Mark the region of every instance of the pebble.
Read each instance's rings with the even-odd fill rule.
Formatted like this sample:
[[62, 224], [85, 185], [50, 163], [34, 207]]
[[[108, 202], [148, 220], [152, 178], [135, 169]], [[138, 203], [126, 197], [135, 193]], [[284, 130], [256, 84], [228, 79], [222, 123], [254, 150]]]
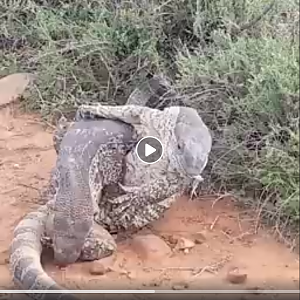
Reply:
[[92, 275], [100, 275], [100, 276], [112, 271], [114, 271], [113, 265], [116, 259], [116, 256], [114, 255], [110, 255], [112, 256], [107, 257], [97, 261], [97, 260], [91, 262], [89, 268], [89, 273]]
[[227, 281], [228, 281], [233, 284], [243, 284], [247, 279], [247, 274], [242, 272], [237, 268], [233, 268], [227, 272], [227, 276], [226, 277]]
[[155, 235], [151, 234], [146, 234], [148, 235], [138, 235], [132, 238], [131, 244], [135, 251], [141, 259], [145, 260], [152, 259], [156, 260], [159, 259], [170, 256], [172, 252], [170, 248], [166, 243], [166, 242], [159, 237]]
[[89, 271], [91, 275], [103, 275], [107, 273], [108, 271], [108, 270], [103, 264], [99, 263], [93, 263], [90, 268]]
[[192, 240], [182, 237], [180, 237], [177, 242], [176, 248], [180, 250], [182, 250], [186, 253], [188, 253], [190, 249], [192, 249], [195, 245], [195, 244]]

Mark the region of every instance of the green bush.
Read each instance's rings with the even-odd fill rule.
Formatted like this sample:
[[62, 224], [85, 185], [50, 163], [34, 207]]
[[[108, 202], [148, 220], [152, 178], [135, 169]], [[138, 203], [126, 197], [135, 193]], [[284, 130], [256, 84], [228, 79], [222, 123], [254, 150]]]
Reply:
[[189, 105], [198, 108], [199, 112], [215, 134], [215, 140], [213, 156], [210, 162], [212, 181], [222, 187], [240, 190], [242, 185], [244, 191], [256, 197], [268, 198], [269, 213], [277, 217], [281, 216], [282, 210], [294, 221], [298, 221], [299, 217], [299, 70], [299, 53], [295, 45], [286, 44], [279, 40], [272, 38], [253, 38], [245, 37], [237, 38], [234, 43], [226, 36], [219, 36], [219, 44], [206, 54], [196, 50], [193, 54], [187, 52], [179, 54], [177, 62], [178, 66], [178, 85], [182, 87], [193, 86], [189, 90], [190, 96]]
[[211, 184], [210, 188], [223, 191], [228, 190], [240, 195], [244, 199], [252, 199], [251, 203], [261, 207], [268, 220], [286, 221], [290, 224], [298, 224], [299, 216], [299, 16], [297, 1], [219, 0], [206, 1], [190, 0], [173, 1], [149, 0], [116, 1], [112, 0], [15, 0], [0, 3], [0, 11], [2, 18], [0, 40], [0, 76], [19, 71], [28, 71], [37, 74], [38, 79], [30, 97], [24, 103], [25, 108], [38, 111], [46, 118], [52, 118], [58, 111], [73, 112], [75, 107], [84, 102], [100, 101], [118, 104], [124, 103], [133, 88], [151, 74], [161, 72], [172, 78], [176, 89], [181, 93], [183, 102], [198, 109], [199, 113], [211, 129], [214, 137], [213, 151], [206, 172]]

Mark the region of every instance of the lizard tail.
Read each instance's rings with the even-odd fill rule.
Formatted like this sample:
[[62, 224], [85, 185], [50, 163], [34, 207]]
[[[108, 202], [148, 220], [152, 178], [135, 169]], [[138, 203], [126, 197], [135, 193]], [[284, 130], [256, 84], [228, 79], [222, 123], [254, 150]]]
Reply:
[[[13, 278], [14, 283], [21, 289], [28, 290], [62, 290], [62, 289], [43, 269], [41, 262], [42, 245], [41, 240], [45, 226], [45, 223], [47, 215], [47, 205], [44, 205], [37, 210], [26, 215], [16, 227], [13, 233], [13, 240], [10, 246], [9, 265]], [[53, 294], [41, 294], [31, 293], [27, 295], [34, 299], [43, 300], [53, 299]], [[68, 300], [78, 300], [78, 298], [69, 294], [60, 294], [58, 291], [56, 295], [61, 299]]]
[[[158, 98], [164, 94], [172, 89], [171, 84], [168, 80], [168, 79], [164, 77], [161, 75], [154, 75], [152, 78], [141, 84], [131, 93], [127, 101], [126, 100], [126, 105], [151, 106], [150, 107], [158, 105], [158, 103], [155, 103], [160, 99], [152, 99], [151, 101], [151, 98], [156, 96]], [[148, 102], [153, 102], [154, 100], [154, 103], [150, 103]]]

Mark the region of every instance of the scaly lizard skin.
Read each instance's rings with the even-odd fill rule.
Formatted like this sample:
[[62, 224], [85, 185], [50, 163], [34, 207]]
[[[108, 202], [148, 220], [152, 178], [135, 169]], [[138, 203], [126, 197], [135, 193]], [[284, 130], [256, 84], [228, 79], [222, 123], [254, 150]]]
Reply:
[[[57, 299], [70, 300], [78, 300], [78, 298], [69, 294], [62, 294], [58, 291], [63, 289], [53, 279], [44, 272], [40, 260], [42, 249], [41, 239], [46, 238], [45, 243], [48, 247], [49, 243], [45, 234], [46, 221], [52, 208], [48, 208], [54, 203], [50, 201], [45, 205], [41, 206], [37, 211], [27, 214], [16, 227], [13, 235], [14, 237], [10, 247], [10, 269], [13, 275], [13, 280], [17, 287], [28, 290], [58, 290], [56, 295]], [[114, 250], [116, 246], [110, 235], [99, 225], [95, 224], [85, 241], [80, 257], [83, 260], [89, 260], [96, 259], [100, 256], [104, 257], [110, 255]], [[36, 293], [27, 295], [38, 300], [52, 300], [54, 296], [50, 294], [40, 294]]]
[[[40, 258], [42, 250], [42, 245], [40, 241], [44, 234], [45, 222], [48, 215], [48, 206], [47, 204], [40, 207], [37, 211], [27, 214], [16, 227], [13, 234], [14, 237], [10, 247], [10, 266], [13, 276], [14, 283], [19, 287], [29, 290], [58, 290], [62, 288], [56, 284], [54, 280], [49, 277], [44, 271], [41, 265]], [[47, 300], [54, 297], [50, 294], [29, 294], [28, 296], [38, 300], [40, 299]], [[62, 294], [62, 299], [71, 300], [78, 300], [75, 296]]]
[[84, 242], [94, 223], [94, 217], [99, 211], [98, 205], [101, 195], [104, 186], [122, 181], [123, 169], [123, 161], [126, 154], [132, 149], [137, 142], [134, 131], [132, 126], [106, 119], [101, 121], [76, 122], [67, 132], [63, 138], [60, 148], [55, 169], [56, 175], [54, 176], [57, 187], [55, 194], [53, 219], [48, 217], [47, 228], [47, 232], [52, 233], [50, 237], [53, 241], [54, 253], [54, 257], [57, 262], [63, 264], [69, 264], [74, 262], [79, 258]]
[[[148, 102], [152, 102], [152, 97], [157, 97], [160, 92], [164, 90], [172, 91], [170, 84], [167, 79], [159, 75], [155, 75], [150, 79], [139, 86], [132, 92], [127, 100], [126, 105], [131, 104], [145, 106]], [[55, 150], [58, 155], [59, 149], [62, 139], [70, 126], [75, 122], [83, 119], [76, 114], [75, 121], [69, 123], [65, 117], [61, 117], [56, 127], [53, 137], [53, 142]], [[88, 119], [86, 115], [84, 119]], [[91, 118], [94, 119], [96, 118]]]
[[[127, 194], [108, 200], [113, 206], [107, 205], [107, 211], [100, 209], [99, 217], [96, 221], [109, 228], [114, 227], [119, 228], [142, 227], [153, 217], [145, 218], [146, 213], [152, 212], [156, 219], [160, 215], [155, 211], [156, 207], [161, 214], [172, 203], [175, 196], [181, 193], [195, 178], [201, 180], [201, 173], [206, 165], [212, 142], [211, 136], [208, 129], [198, 114], [195, 109], [184, 107], [172, 107], [166, 108], [162, 111], [155, 109], [133, 105], [117, 106], [106, 106], [98, 104], [81, 106], [78, 111], [78, 118], [101, 117], [123, 121], [134, 126], [140, 138], [147, 136], [154, 136], [160, 140], [164, 148], [164, 155], [157, 163], [149, 165], [141, 162], [134, 151], [130, 151], [126, 157], [126, 170], [122, 188]], [[157, 205], [164, 202], [162, 206]], [[171, 202], [166, 202], [168, 198]]]
[[[139, 228], [160, 217], [165, 210], [170, 207], [185, 185], [190, 182], [191, 178], [199, 175], [199, 170], [204, 168], [208, 153], [193, 153], [194, 144], [200, 145], [204, 143], [210, 149], [209, 142], [212, 138], [207, 138], [206, 127], [197, 114], [190, 109], [174, 107], [163, 112], [155, 110], [147, 109], [140, 111], [139, 109], [129, 117], [135, 117], [137, 122], [133, 122], [134, 127], [139, 127], [140, 136], [151, 135], [155, 132], [159, 133], [158, 138], [165, 142], [165, 156], [161, 160], [162, 164], [146, 165], [138, 160], [133, 150], [126, 156], [126, 170], [124, 179], [119, 181], [124, 184], [125, 194], [109, 201], [100, 201], [99, 205], [100, 209], [97, 222], [112, 230]], [[53, 225], [53, 208], [56, 202], [50, 201], [47, 205], [42, 207], [47, 214], [32, 217], [36, 222], [19, 225], [16, 229], [11, 249], [10, 263], [15, 282], [24, 289], [56, 289], [60, 288], [52, 279], [45, 274], [40, 264], [41, 239], [47, 244], [52, 229], [48, 224]], [[111, 254], [115, 249], [115, 244], [112, 238], [105, 229], [94, 224], [91, 231], [82, 248], [79, 259], [88, 260], [94, 260]], [[31, 271], [33, 280], [25, 279], [27, 269]], [[196, 124], [203, 135], [193, 133]], [[52, 185], [52, 191], [60, 185], [60, 179]], [[26, 244], [27, 232], [31, 238], [30, 242], [31, 248]], [[46, 295], [33, 295], [40, 298]], [[89, 206], [89, 213], [94, 210]], [[168, 150], [167, 145], [173, 145]], [[74, 224], [71, 225], [74, 234]], [[65, 241], [70, 242], [69, 236]], [[190, 136], [190, 141], [185, 139]], [[78, 177], [83, 179], [83, 174]], [[61, 145], [56, 149], [62, 149]], [[155, 125], [151, 127], [154, 121]], [[81, 115], [85, 114], [84, 110]]]
[[[125, 155], [124, 150], [132, 148], [133, 128], [127, 124], [109, 120], [83, 121], [69, 123], [62, 117], [54, 135], [54, 147], [58, 155], [57, 164], [51, 174], [49, 187], [45, 194], [45, 199], [50, 199], [48, 203], [35, 212], [30, 213], [19, 223], [14, 232], [14, 237], [10, 249], [10, 267], [14, 281], [18, 287], [29, 290], [62, 289], [43, 270], [40, 261], [42, 245], [53, 247], [57, 260], [64, 263], [76, 260], [78, 256], [82, 260], [95, 260], [109, 255], [116, 249], [116, 245], [111, 235], [102, 227], [92, 222], [92, 216], [100, 209], [97, 204], [101, 197], [101, 188], [118, 180], [123, 181], [120, 177], [124, 172], [121, 162]], [[159, 85], [155, 85], [157, 80], [151, 80], [149, 87], [154, 84], [154, 88], [133, 95], [130, 99], [137, 99], [141, 97], [150, 97]], [[48, 298], [47, 294], [30, 294], [34, 299]], [[121, 142], [116, 149], [108, 145], [111, 139], [115, 142]], [[74, 299], [74, 297], [61, 294], [60, 297]]]
[[[126, 105], [132, 105], [147, 106], [153, 108], [157, 108], [161, 110], [167, 107], [170, 99], [166, 100], [165, 98], [166, 94], [169, 98], [174, 98], [178, 100], [180, 106], [186, 106], [180, 101], [180, 97], [172, 87], [168, 79], [163, 76], [159, 75], [155, 75], [149, 82], [145, 82], [144, 85], [134, 91], [127, 100]], [[188, 131], [192, 127], [198, 126], [197, 121], [193, 126], [192, 121], [194, 120], [198, 120], [199, 116], [193, 117], [190, 121], [188, 114], [179, 122], [183, 123], [182, 124], [181, 128], [186, 127]], [[191, 190], [190, 199], [192, 199], [194, 195], [197, 195], [196, 190], [198, 187], [200, 182], [203, 180], [202, 177], [199, 177], [194, 179], [191, 183]], [[157, 94], [161, 90], [165, 90], [164, 94], [161, 94], [161, 97], [155, 97], [158, 99], [152, 99], [151, 94], [155, 95], [153, 91]], [[207, 137], [203, 136], [203, 141], [207, 140], [206, 146], [211, 148], [211, 137]], [[178, 134], [184, 137], [185, 133], [183, 132]], [[203, 162], [203, 170], [205, 167], [207, 162]], [[208, 148], [204, 151], [210, 152], [210, 148]], [[202, 131], [205, 135], [206, 130]], [[184, 116], [184, 113], [180, 115]], [[61, 125], [65, 127], [65, 124]], [[158, 88], [161, 86], [161, 89]], [[202, 124], [199, 125], [202, 127]], [[195, 115], [195, 113], [192, 114]]]
[[[50, 200], [35, 213], [31, 213], [21, 221], [14, 231], [14, 236], [10, 250], [10, 266], [14, 282], [23, 289], [56, 289], [60, 287], [43, 271], [40, 261], [41, 249], [41, 240], [46, 245], [53, 243], [55, 260], [60, 264], [68, 264], [74, 262], [78, 259], [87, 260], [95, 260], [111, 255], [116, 249], [115, 241], [105, 229], [94, 222], [94, 215], [99, 212], [98, 202], [101, 197], [102, 188], [108, 185], [122, 181], [123, 169], [123, 161], [126, 154], [136, 143], [135, 134], [132, 126], [121, 122], [104, 119], [97, 121], [80, 121], [73, 124], [64, 136], [60, 145], [59, 155], [51, 178], [48, 196]], [[33, 297], [41, 297], [44, 295], [32, 294]]]

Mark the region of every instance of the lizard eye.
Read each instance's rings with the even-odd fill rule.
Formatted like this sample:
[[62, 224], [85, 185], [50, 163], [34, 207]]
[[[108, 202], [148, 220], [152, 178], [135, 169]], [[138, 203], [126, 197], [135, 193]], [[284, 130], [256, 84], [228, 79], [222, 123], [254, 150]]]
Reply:
[[181, 149], [181, 145], [177, 144], [177, 147], [180, 151]]

